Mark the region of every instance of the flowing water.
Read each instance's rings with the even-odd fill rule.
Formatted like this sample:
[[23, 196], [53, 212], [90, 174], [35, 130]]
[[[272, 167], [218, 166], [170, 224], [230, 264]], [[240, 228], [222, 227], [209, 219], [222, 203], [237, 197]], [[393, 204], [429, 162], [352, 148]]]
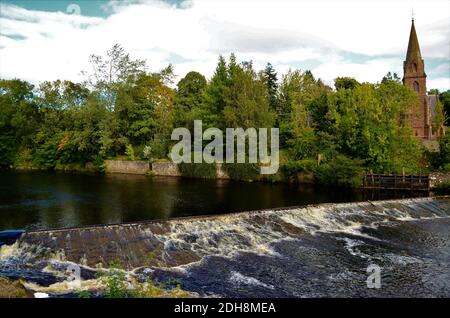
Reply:
[[302, 185], [236, 182], [223, 180], [207, 180], [160, 177], [151, 178], [137, 175], [92, 175], [36, 171], [34, 172], [0, 172], [0, 230], [23, 229], [31, 230], [99, 224], [108, 224], [170, 218], [195, 215], [216, 214], [327, 202], [344, 202], [383, 198], [399, 198], [419, 195], [409, 192], [364, 192], [341, 189], [325, 188]]
[[[0, 276], [25, 277], [29, 288], [56, 296], [74, 291], [65, 272], [69, 264], [81, 265], [82, 288], [95, 291], [97, 284], [94, 273], [102, 266], [106, 266], [112, 261], [119, 262], [130, 276], [142, 281], [150, 277], [161, 282], [178, 281], [184, 290], [200, 296], [251, 297], [450, 297], [450, 197], [441, 197], [331, 204], [321, 204], [295, 208], [273, 209], [222, 215], [194, 217], [126, 224], [26, 232], [14, 245], [2, 246], [0, 253]], [[379, 289], [367, 288], [368, 265], [378, 265], [381, 269], [381, 285]]]

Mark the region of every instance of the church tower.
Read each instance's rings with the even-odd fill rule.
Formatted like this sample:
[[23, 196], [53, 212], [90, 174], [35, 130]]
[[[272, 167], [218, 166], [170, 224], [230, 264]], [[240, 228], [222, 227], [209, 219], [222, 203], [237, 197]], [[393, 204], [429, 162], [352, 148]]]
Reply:
[[431, 119], [431, 112], [428, 99], [426, 85], [426, 77], [424, 61], [422, 58], [418, 40], [414, 24], [414, 18], [412, 22], [406, 58], [403, 65], [404, 73], [403, 84], [408, 86], [418, 94], [419, 102], [417, 107], [412, 111], [411, 115], [412, 127], [416, 136], [424, 140], [429, 140], [432, 138]]

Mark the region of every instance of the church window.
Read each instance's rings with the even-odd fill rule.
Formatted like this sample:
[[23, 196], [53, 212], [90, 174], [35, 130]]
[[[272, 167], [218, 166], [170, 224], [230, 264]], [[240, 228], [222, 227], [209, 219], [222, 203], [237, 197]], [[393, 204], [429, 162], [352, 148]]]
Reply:
[[414, 91], [419, 92], [419, 84], [416, 80], [413, 84], [413, 87]]
[[412, 66], [413, 71], [416, 72], [417, 72], [417, 64], [415, 63], [413, 63]]

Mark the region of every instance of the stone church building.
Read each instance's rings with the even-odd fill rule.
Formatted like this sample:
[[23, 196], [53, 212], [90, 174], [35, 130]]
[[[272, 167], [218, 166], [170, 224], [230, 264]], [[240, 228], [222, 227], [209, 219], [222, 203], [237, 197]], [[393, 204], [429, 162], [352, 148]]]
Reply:
[[418, 94], [419, 102], [417, 107], [413, 110], [411, 115], [412, 127], [415, 135], [426, 143], [429, 141], [435, 141], [439, 135], [444, 134], [444, 127], [434, 127], [433, 122], [433, 118], [435, 114], [435, 108], [438, 97], [437, 95], [427, 95], [426, 77], [424, 61], [422, 58], [417, 35], [416, 32], [413, 18], [412, 22], [406, 58], [403, 65], [404, 73], [403, 84], [408, 86]]

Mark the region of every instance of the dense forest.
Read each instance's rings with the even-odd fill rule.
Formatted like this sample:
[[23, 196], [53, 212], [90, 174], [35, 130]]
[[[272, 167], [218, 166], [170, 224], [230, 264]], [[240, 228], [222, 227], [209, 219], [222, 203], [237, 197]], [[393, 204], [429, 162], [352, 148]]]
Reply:
[[[333, 89], [315, 78], [310, 71], [290, 70], [281, 77], [269, 63], [262, 71], [255, 70], [251, 62], [239, 62], [233, 53], [228, 60], [221, 56], [211, 80], [196, 71], [190, 72], [175, 85], [172, 65], [156, 73], [148, 72], [145, 61], [131, 59], [121, 46], [116, 45], [103, 56], [92, 55], [89, 60], [91, 68], [83, 73], [85, 81], [81, 83], [66, 81], [43, 82], [37, 87], [18, 79], [0, 81], [0, 166], [6, 168], [76, 169], [90, 162], [101, 172], [104, 160], [109, 158], [154, 160], [167, 158], [170, 147], [176, 142], [169, 140], [173, 127], [186, 127], [193, 130], [193, 119], [202, 119], [204, 128], [215, 127], [222, 129], [226, 127], [280, 127], [280, 172], [271, 179], [290, 179], [300, 171], [312, 171], [320, 182], [353, 185], [360, 181], [363, 173], [369, 170], [386, 173], [424, 173], [431, 170], [450, 170], [450, 136], [440, 136], [439, 148], [434, 151], [425, 149], [413, 135], [407, 117], [417, 100], [415, 93], [403, 85], [395, 74], [388, 74], [376, 84], [358, 82], [351, 78], [336, 78]], [[439, 127], [445, 120], [445, 111], [450, 114], [450, 90], [440, 94], [435, 125]]]

